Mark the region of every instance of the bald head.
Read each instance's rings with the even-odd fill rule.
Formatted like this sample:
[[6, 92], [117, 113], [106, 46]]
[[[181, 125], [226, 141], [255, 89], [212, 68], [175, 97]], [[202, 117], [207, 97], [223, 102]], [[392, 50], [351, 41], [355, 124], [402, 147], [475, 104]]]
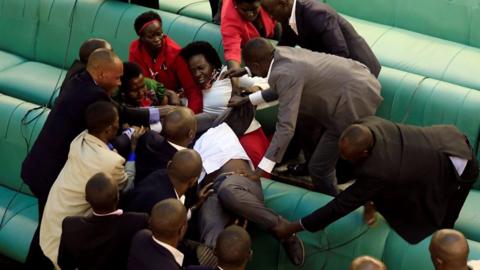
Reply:
[[350, 266], [349, 270], [387, 270], [387, 269], [383, 262], [380, 261], [372, 257], [368, 256], [361, 256], [353, 260]]
[[112, 50], [110, 43], [103, 39], [97, 38], [93, 38], [86, 40], [81, 46], [79, 50], [79, 58], [82, 63], [87, 64], [89, 56], [91, 55], [93, 51], [103, 48], [103, 49]]
[[185, 207], [179, 200], [175, 199], [167, 199], [159, 202], [152, 208], [150, 219], [150, 228], [153, 234], [158, 240], [169, 243], [176, 242], [182, 239], [186, 229], [187, 217], [187, 212]]
[[168, 165], [168, 175], [175, 180], [179, 181], [185, 184], [189, 184], [189, 187], [192, 181], [196, 181], [200, 174], [202, 170], [202, 161], [200, 156], [195, 150], [191, 149], [184, 149], [176, 152], [171, 161]]
[[340, 154], [343, 159], [351, 161], [355, 161], [359, 160], [368, 156], [370, 148], [373, 146], [374, 140], [372, 132], [365, 126], [357, 124], [353, 124], [345, 129], [342, 133], [339, 140], [339, 146]]
[[243, 228], [236, 225], [233, 225], [228, 227], [218, 236], [215, 249], [215, 253], [218, 258], [218, 262], [220, 267], [226, 267], [231, 268], [245, 266], [250, 259], [251, 255], [251, 240], [249, 234]]
[[167, 140], [171, 141], [179, 145], [186, 147], [192, 142], [196, 134], [197, 124], [194, 113], [189, 109], [185, 107], [179, 107], [167, 114], [164, 121], [164, 130]]
[[121, 77], [123, 74], [123, 63], [117, 55], [112, 51], [108, 49], [101, 48], [96, 50], [92, 52], [88, 59], [87, 65], [87, 69], [88, 73], [92, 76], [97, 85], [104, 89], [111, 97], [121, 84]]
[[97, 173], [89, 179], [86, 185], [85, 189], [86, 199], [89, 203], [94, 211], [99, 214], [109, 213], [115, 210], [117, 206], [118, 200], [118, 187], [109, 176], [104, 173]]
[[437, 270], [440, 269], [465, 269], [467, 263], [469, 251], [468, 243], [466, 239], [463, 234], [455, 230], [449, 229], [443, 229], [438, 231], [433, 235], [431, 240], [429, 249], [431, 254], [432, 260]]
[[256, 38], [251, 40], [246, 43], [242, 50], [242, 56], [244, 60], [246, 65], [251, 71], [254, 76], [266, 77], [275, 51], [274, 47], [267, 39], [261, 38]]

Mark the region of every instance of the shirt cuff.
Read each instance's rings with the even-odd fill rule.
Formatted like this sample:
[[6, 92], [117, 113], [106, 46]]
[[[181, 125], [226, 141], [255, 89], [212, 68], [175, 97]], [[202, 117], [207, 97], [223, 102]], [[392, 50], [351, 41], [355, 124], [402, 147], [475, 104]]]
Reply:
[[125, 129], [122, 133], [128, 137], [130, 140], [134, 132], [134, 129], [132, 128], [129, 128]]
[[248, 96], [251, 103], [255, 106], [261, 104], [265, 103], [267, 102], [263, 99], [262, 92], [263, 91], [258, 91], [254, 93], [253, 93]]
[[273, 169], [276, 164], [276, 162], [270, 160], [265, 157], [263, 157], [263, 158], [257, 167], [268, 173], [271, 173]]
[[249, 68], [246, 66], [244, 68], [248, 75], [248, 76], [253, 77], [251, 72]]
[[150, 124], [150, 130], [154, 131], [158, 133], [160, 133], [162, 130], [162, 125], [160, 121], [155, 123]]
[[155, 123], [160, 121], [160, 113], [158, 108], [150, 107], [149, 110], [150, 117], [149, 118], [149, 122], [151, 123]]
[[301, 219], [297, 222], [299, 222], [300, 226], [303, 230], [306, 230], [303, 224]]

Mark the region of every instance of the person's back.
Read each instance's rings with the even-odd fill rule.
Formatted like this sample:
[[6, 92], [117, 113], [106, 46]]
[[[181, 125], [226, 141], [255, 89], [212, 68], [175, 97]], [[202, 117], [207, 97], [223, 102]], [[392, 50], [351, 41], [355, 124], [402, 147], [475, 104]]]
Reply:
[[166, 169], [160, 169], [150, 174], [139, 183], [135, 185], [133, 190], [128, 193], [123, 200], [122, 205], [127, 211], [131, 211], [149, 213], [154, 205], [159, 201], [169, 198], [176, 198], [175, 191], [168, 176]]
[[[128, 270], [135, 270], [139, 269], [148, 270], [154, 270], [160, 268], [164, 270], [177, 270], [181, 269], [184, 259], [184, 255], [176, 249], [178, 244], [183, 238], [186, 230], [187, 222], [187, 212], [184, 206], [176, 199], [167, 199], [156, 204], [152, 210], [150, 221], [150, 230], [144, 230], [140, 231], [134, 236], [130, 250], [128, 260]], [[167, 216], [165, 213], [169, 213]]]
[[125, 213], [121, 210], [116, 210], [116, 206], [118, 201], [118, 191], [117, 184], [102, 172], [92, 177], [85, 188], [86, 198], [93, 210], [92, 214], [88, 216], [75, 216], [67, 217], [63, 220], [62, 227], [62, 233], [59, 250], [58, 264], [61, 268], [67, 270], [72, 269], [126, 269], [127, 258], [131, 240], [134, 234], [138, 231], [147, 227], [148, 223], [148, 215], [139, 213]]
[[[298, 110], [302, 115], [311, 116], [327, 128], [333, 128], [341, 132], [347, 123], [353, 116], [347, 117], [343, 114], [343, 110], [338, 111], [339, 106], [349, 108], [356, 108], [358, 115], [367, 115], [372, 114], [383, 99], [380, 95], [381, 86], [377, 79], [371, 75], [367, 68], [362, 64], [353, 60], [323, 53], [314, 52], [306, 49], [286, 47], [276, 47], [273, 66], [269, 82], [272, 89], [277, 88], [280, 78], [296, 77], [299, 82], [295, 82], [304, 87], [295, 91], [301, 91], [301, 105]], [[282, 85], [281, 89], [285, 89], [285, 85]], [[367, 108], [372, 111], [366, 112]]]
[[[339, 195], [338, 199], [350, 203], [338, 204], [332, 203], [328, 205], [342, 212], [348, 208], [347, 212], [354, 209], [370, 200], [374, 202], [376, 208], [385, 218], [393, 229], [406, 240], [411, 243], [416, 243], [426, 237], [439, 228], [448, 228], [453, 226], [472, 184], [466, 177], [461, 182], [452, 165], [449, 155], [465, 159], [465, 161], [476, 160], [463, 135], [459, 130], [452, 126], [443, 126], [421, 127], [397, 124], [377, 117], [371, 116], [359, 120], [345, 130], [339, 140], [340, 152], [343, 158], [351, 161], [353, 166], [352, 172], [353, 177], [357, 179], [355, 183]], [[354, 148], [363, 149], [359, 140], [365, 133], [372, 141], [364, 146], [362, 157], [355, 159], [348, 153], [353, 153]], [[466, 167], [464, 171], [476, 177], [475, 168]]]
[[[447, 155], [460, 157], [468, 160], [472, 158], [472, 153], [467, 143], [466, 138], [457, 128], [452, 125], [438, 125], [426, 127], [421, 127], [394, 123], [377, 117], [368, 117], [356, 122], [369, 128], [375, 136], [376, 144], [378, 144], [378, 152], [374, 151], [371, 157], [364, 162], [358, 173], [363, 174], [367, 174], [375, 178], [388, 179], [395, 182], [404, 184], [407, 181], [413, 181], [416, 185], [419, 181], [424, 180], [429, 182], [433, 179], [432, 172], [427, 169], [432, 167], [433, 162], [438, 162]], [[384, 161], [386, 166], [379, 168], [369, 170], [380, 157]], [[392, 175], [397, 175], [393, 179]]]
[[179, 107], [166, 115], [163, 127], [164, 136], [154, 131], [147, 131], [143, 136], [139, 138], [138, 145], [136, 151], [136, 174], [135, 183], [138, 184], [146, 177], [153, 172], [160, 169], [165, 169], [168, 163], [176, 152], [186, 148], [193, 140], [196, 134], [197, 124], [194, 114], [189, 108]]

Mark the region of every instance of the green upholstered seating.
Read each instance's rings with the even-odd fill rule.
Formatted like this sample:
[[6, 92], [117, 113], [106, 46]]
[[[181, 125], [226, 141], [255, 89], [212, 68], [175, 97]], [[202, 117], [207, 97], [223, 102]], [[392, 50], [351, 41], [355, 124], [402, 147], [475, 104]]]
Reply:
[[[98, 0], [79, 0], [74, 8], [74, 0], [0, 0], [0, 162], [2, 170], [0, 177], [0, 253], [19, 261], [24, 261], [37, 221], [36, 201], [20, 177], [21, 164], [29, 148], [37, 138], [50, 109], [35, 110], [26, 117], [27, 112], [39, 105], [52, 105], [66, 69], [76, 57], [80, 44], [89, 37], [101, 37], [109, 40], [122, 59], [127, 60], [129, 43], [136, 37], [132, 26], [135, 17], [148, 9], [116, 1]], [[460, 8], [452, 10], [452, 16], [467, 14], [466, 18], [446, 26], [436, 25], [432, 28], [420, 24], [436, 19], [421, 10], [414, 12], [413, 0], [405, 1], [401, 11], [396, 9], [401, 5], [393, 0], [368, 0], [369, 5], [362, 6], [354, 1], [334, 0], [331, 4], [344, 13], [361, 18], [347, 17], [373, 48], [384, 66], [380, 76], [384, 101], [376, 115], [395, 121], [422, 126], [441, 123], [455, 124], [468, 136], [476, 152], [480, 155], [480, 91], [480, 83], [476, 70], [480, 70], [480, 54], [477, 48], [480, 43], [480, 34], [463, 28], [469, 22], [473, 25], [480, 23], [478, 4], [466, 13]], [[394, 232], [382, 218], [372, 227], [364, 226], [360, 209], [316, 233], [300, 233], [306, 244], [307, 260], [303, 269], [346, 269], [351, 260], [358, 255], [369, 254], [384, 260], [390, 269], [432, 269], [427, 248], [429, 238], [416, 245], [409, 245]], [[218, 27], [208, 22], [210, 10], [206, 0], [182, 0], [161, 5], [161, 9], [170, 11], [158, 11], [163, 20], [164, 31], [183, 46], [194, 40], [208, 40], [223, 57], [223, 49]], [[298, 219], [328, 202], [332, 197], [264, 179], [262, 182], [267, 205], [288, 219]], [[277, 241], [260, 229], [253, 229], [252, 234], [254, 241], [254, 257], [248, 269], [294, 269]], [[455, 226], [470, 239], [471, 258], [480, 258], [480, 215], [478, 210], [480, 190], [472, 190]], [[276, 106], [256, 112], [257, 116], [268, 134], [275, 130]], [[418, 4], [422, 9], [439, 4], [431, 0], [423, 0]], [[440, 5], [447, 6], [468, 3], [440, 0]], [[411, 16], [417, 16], [416, 24], [408, 21]], [[451, 41], [431, 37], [423, 34], [434, 35]], [[398, 27], [424, 33], [418, 34]], [[407, 18], [400, 23], [400, 16]], [[467, 2], [474, 5], [478, 0]]]

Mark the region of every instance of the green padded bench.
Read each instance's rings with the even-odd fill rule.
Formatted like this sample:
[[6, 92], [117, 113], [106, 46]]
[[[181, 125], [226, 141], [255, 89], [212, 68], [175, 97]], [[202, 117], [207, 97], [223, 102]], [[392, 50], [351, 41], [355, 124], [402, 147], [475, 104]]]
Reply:
[[[467, 0], [454, 1], [440, 0], [371, 0], [365, 1], [343, 0], [323, 0], [345, 16], [362, 36], [366, 39], [383, 66], [394, 68], [449, 82], [471, 88], [480, 90], [480, 78], [474, 70], [480, 71], [480, 31], [476, 31], [480, 22], [480, 1], [476, 0], [471, 1]], [[184, 0], [165, 3], [161, 3], [159, 9], [211, 22], [211, 11], [208, 1], [190, 0]]]
[[[127, 60], [129, 44], [136, 36], [133, 27], [133, 22], [137, 16], [149, 9], [120, 2], [99, 0], [79, 1], [73, 13], [74, 1], [66, 0], [44, 0], [40, 1], [22, 0], [0, 0], [0, 58], [0, 93], [5, 94], [38, 104], [51, 106], [51, 103], [58, 94], [58, 89], [65, 75], [65, 71], [78, 56], [78, 49], [83, 41], [91, 37], [103, 37], [111, 42], [115, 50], [123, 60]], [[163, 21], [163, 30], [183, 46], [195, 40], [208, 40], [219, 52], [223, 51], [221, 40], [217, 26], [203, 21], [166, 12], [160, 11]], [[68, 41], [71, 30], [71, 42], [68, 48]]]
[[[38, 110], [27, 117], [33, 122], [25, 127], [21, 124], [23, 116], [38, 104], [47, 104], [57, 93], [59, 83], [63, 78], [65, 61], [67, 67], [76, 58], [80, 44], [89, 37], [103, 37], [110, 41], [118, 54], [125, 60], [128, 56], [128, 45], [136, 37], [132, 25], [136, 16], [148, 9], [115, 1], [93, 0], [79, 0], [74, 13], [72, 0], [0, 0], [0, 93], [0, 162], [5, 173], [0, 177], [0, 253], [19, 261], [24, 261], [37, 219], [36, 202], [20, 178], [20, 167], [28, 147], [34, 142], [48, 114], [48, 110], [37, 119]], [[358, 19], [348, 18], [366, 38], [385, 65], [380, 76], [385, 100], [378, 112], [379, 116], [399, 122], [418, 125], [449, 123], [457, 125], [469, 138], [479, 154], [480, 114], [480, 92], [471, 89], [476, 87], [478, 80], [472, 70], [478, 70], [478, 49]], [[390, 269], [432, 269], [427, 249], [428, 239], [412, 247], [395, 234], [382, 219], [372, 228], [367, 228], [362, 222], [360, 209], [328, 227], [325, 231], [313, 234], [301, 233], [307, 246], [307, 261], [304, 269], [344, 269], [356, 255], [369, 254], [384, 259]], [[263, 180], [266, 203], [287, 218], [296, 219], [328, 202], [331, 197], [267, 180]], [[203, 21], [159, 10], [164, 22], [164, 31], [183, 46], [195, 40], [208, 40], [223, 56], [221, 40], [217, 26]], [[251, 269], [293, 269], [276, 241], [263, 231], [255, 230], [253, 234], [255, 251]], [[480, 191], [474, 190], [470, 194], [455, 227], [471, 238], [472, 258], [478, 258], [480, 237], [478, 205], [480, 201]], [[276, 107], [257, 112], [257, 117], [267, 131], [273, 132]], [[181, 13], [205, 2], [198, 1], [177, 12]], [[67, 41], [71, 30], [71, 46], [67, 49]], [[392, 53], [388, 50], [396, 50], [403, 53]], [[408, 45], [396, 44], [401, 41]]]
[[[370, 228], [363, 223], [362, 209], [358, 209], [329, 226], [323, 231], [315, 233], [301, 232], [300, 236], [306, 245], [306, 263], [302, 269], [329, 269], [334, 270], [347, 269], [352, 259], [358, 256], [367, 254], [382, 259], [386, 264], [389, 270], [409, 270], [413, 269], [434, 270], [428, 251], [430, 237], [415, 245], [411, 245], [401, 238], [398, 234], [391, 230], [382, 217], [378, 216], [377, 222]], [[267, 206], [276, 210], [279, 214], [288, 219], [298, 219], [327, 203], [331, 197], [269, 180], [263, 180], [262, 183]], [[297, 269], [290, 264], [283, 249], [274, 238], [260, 230], [254, 230], [252, 234], [253, 240], [253, 261], [248, 269]], [[469, 240], [470, 252], [470, 259], [480, 259], [480, 242]], [[272, 266], [272, 262], [278, 263]]]
[[0, 253], [18, 261], [23, 261], [27, 254], [30, 242], [37, 224], [38, 216], [36, 199], [32, 197], [27, 187], [20, 178], [20, 169], [22, 162], [26, 155], [29, 145], [31, 145], [38, 134], [45, 120], [45, 114], [37, 119], [34, 112], [24, 120], [32, 122], [27, 126], [22, 126], [22, 121], [27, 111], [37, 106], [36, 105], [4, 95], [0, 95], [0, 129], [1, 133], [0, 142], [0, 162], [2, 170], [0, 177]]

